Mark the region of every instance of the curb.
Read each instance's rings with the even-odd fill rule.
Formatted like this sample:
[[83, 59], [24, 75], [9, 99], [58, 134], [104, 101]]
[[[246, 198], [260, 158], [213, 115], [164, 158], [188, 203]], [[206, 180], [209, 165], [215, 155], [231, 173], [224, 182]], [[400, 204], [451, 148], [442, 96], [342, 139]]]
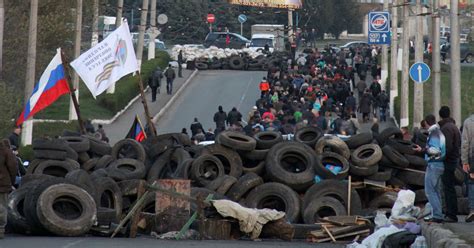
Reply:
[[182, 93], [186, 87], [187, 87], [197, 74], [199, 70], [196, 69], [188, 78], [178, 90], [171, 98], [161, 110], [153, 117], [152, 121], [155, 125], [158, 122], [168, 110], [171, 106]]

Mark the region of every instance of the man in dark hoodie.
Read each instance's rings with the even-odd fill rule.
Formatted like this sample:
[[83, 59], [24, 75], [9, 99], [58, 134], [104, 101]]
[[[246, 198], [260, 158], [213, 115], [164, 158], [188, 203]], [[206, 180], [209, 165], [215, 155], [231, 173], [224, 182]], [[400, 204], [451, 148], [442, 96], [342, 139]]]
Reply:
[[457, 199], [454, 182], [455, 182], [455, 169], [460, 163], [461, 134], [455, 123], [454, 119], [450, 118], [450, 107], [444, 106], [439, 110], [439, 114], [442, 120], [438, 123], [445, 137], [446, 143], [446, 158], [444, 162], [445, 168], [442, 177], [444, 191], [446, 204], [446, 215], [445, 222], [457, 222], [458, 220], [457, 216], [458, 208], [457, 203]]
[[201, 130], [205, 130], [204, 129], [202, 125], [198, 120], [199, 119], [195, 117], [194, 120], [194, 122], [190, 125], [190, 129], [192, 134], [191, 133], [191, 137], [193, 137], [197, 134], [199, 129]]
[[236, 124], [242, 120], [242, 116], [240, 112], [238, 111], [237, 111], [236, 107], [233, 107], [231, 111], [228, 114], [227, 119], [227, 123], [229, 126], [232, 125]]
[[223, 111], [223, 107], [221, 106], [218, 107], [218, 112], [216, 112], [213, 119], [216, 124], [216, 129], [215, 134], [217, 137], [217, 134], [221, 131], [225, 130], [226, 124], [225, 126], [226, 119], [227, 121], [227, 116], [226, 112]]
[[0, 142], [0, 239], [4, 238], [5, 227], [7, 223], [7, 213], [8, 195], [10, 191], [11, 193], [13, 183], [15, 182], [15, 178], [18, 170], [17, 165], [16, 159], [10, 147], [10, 142], [6, 139]]

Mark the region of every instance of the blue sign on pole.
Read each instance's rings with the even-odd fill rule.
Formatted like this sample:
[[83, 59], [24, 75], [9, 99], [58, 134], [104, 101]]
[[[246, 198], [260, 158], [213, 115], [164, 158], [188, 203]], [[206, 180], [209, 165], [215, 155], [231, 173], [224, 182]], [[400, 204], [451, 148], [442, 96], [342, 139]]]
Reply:
[[430, 77], [431, 71], [429, 66], [425, 63], [421, 62], [417, 62], [411, 66], [409, 73], [412, 80], [417, 83], [423, 83], [427, 81]]
[[238, 16], [238, 21], [242, 24], [246, 22], [247, 20], [247, 16], [243, 14], [242, 14]]
[[379, 12], [369, 12], [369, 16], [368, 41], [369, 44], [386, 45], [391, 45], [390, 18], [390, 13], [385, 11], [381, 11]]

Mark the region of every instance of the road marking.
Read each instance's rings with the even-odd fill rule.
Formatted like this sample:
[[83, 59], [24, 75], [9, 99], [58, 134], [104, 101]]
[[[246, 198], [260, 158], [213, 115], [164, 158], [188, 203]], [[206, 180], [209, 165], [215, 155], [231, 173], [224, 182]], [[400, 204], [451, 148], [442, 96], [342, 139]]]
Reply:
[[63, 248], [70, 248], [84, 241], [84, 239], [80, 239], [82, 240], [78, 240], [70, 243], [62, 247]]
[[251, 83], [252, 83], [253, 79], [253, 77], [251, 77], [248, 83], [243, 95], [242, 96], [238, 105], [237, 109], [240, 111], [240, 108], [243, 102], [246, 97], [248, 91]]

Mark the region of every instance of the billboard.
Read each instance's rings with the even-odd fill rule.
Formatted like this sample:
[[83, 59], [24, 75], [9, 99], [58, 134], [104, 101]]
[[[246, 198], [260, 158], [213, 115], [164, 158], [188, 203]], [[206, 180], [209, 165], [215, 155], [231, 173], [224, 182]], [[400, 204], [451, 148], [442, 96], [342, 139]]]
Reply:
[[294, 9], [298, 9], [302, 8], [303, 4], [303, 0], [228, 0], [229, 3], [232, 4], [248, 6], [259, 7], [284, 8]]

